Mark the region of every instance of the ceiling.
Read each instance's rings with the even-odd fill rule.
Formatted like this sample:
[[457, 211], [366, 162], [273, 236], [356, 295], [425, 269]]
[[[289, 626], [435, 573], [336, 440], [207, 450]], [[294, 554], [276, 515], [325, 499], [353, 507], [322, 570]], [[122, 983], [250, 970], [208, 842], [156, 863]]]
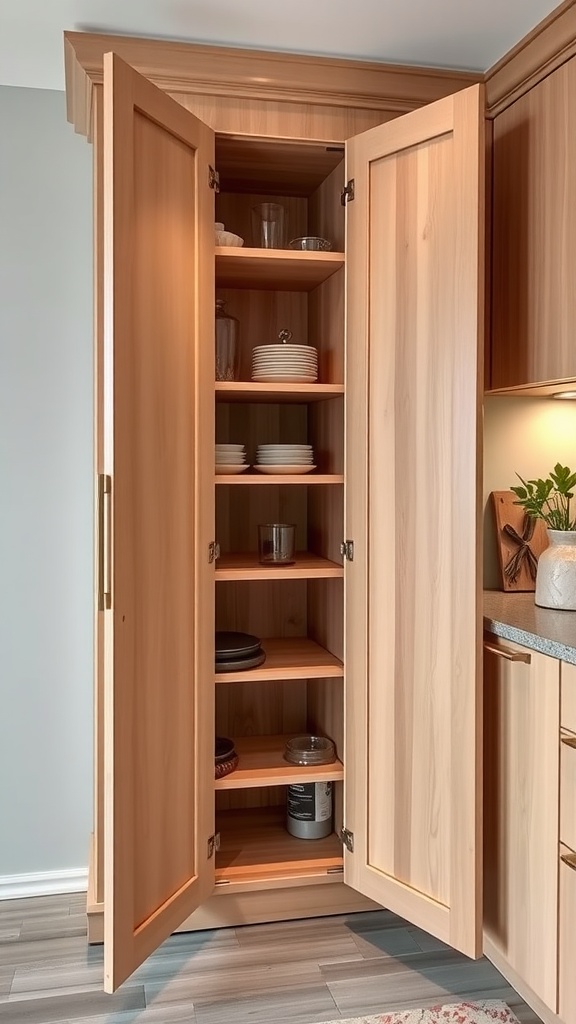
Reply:
[[190, 0], [4, 0], [0, 4], [0, 84], [52, 89], [64, 89], [62, 31], [72, 30], [149, 36], [226, 45], [482, 71], [490, 67], [558, 4], [555, 0], [347, 0]]

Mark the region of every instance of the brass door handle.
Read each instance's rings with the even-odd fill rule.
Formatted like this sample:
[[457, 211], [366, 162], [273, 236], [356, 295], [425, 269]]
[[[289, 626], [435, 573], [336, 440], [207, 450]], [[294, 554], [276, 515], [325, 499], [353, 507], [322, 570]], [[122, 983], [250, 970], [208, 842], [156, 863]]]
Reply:
[[561, 854], [560, 858], [563, 863], [567, 865], [571, 869], [576, 871], [576, 854], [573, 853], [569, 854]]
[[528, 653], [524, 653], [513, 651], [505, 647], [492, 644], [484, 640], [484, 650], [494, 654], [508, 661], [515, 662], [521, 662], [527, 664], [531, 664], [531, 655]]
[[98, 479], [98, 610], [103, 611], [111, 608], [110, 549], [111, 540], [110, 530], [111, 480], [111, 476], [104, 474], [99, 474]]

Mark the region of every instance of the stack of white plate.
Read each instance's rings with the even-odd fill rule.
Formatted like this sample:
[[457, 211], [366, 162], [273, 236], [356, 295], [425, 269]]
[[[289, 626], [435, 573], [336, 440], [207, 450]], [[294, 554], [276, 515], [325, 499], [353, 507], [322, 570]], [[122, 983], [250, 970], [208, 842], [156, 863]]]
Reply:
[[252, 357], [252, 380], [257, 382], [300, 383], [314, 383], [318, 377], [318, 356], [317, 349], [307, 345], [285, 344], [272, 344], [254, 347]]
[[215, 468], [216, 474], [237, 474], [242, 472], [249, 468], [246, 459], [245, 445], [239, 444], [216, 444], [215, 449]]
[[271, 474], [306, 474], [317, 468], [313, 463], [314, 456], [312, 446], [305, 444], [265, 444], [258, 446], [256, 456], [256, 464], [255, 468], [261, 472]]

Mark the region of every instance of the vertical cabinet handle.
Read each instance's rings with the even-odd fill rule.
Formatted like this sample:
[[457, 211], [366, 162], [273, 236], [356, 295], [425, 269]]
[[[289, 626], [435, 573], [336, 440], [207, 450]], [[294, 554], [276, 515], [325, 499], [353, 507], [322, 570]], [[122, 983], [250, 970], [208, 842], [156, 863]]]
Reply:
[[576, 735], [572, 736], [561, 736], [561, 742], [572, 749], [576, 749]]
[[513, 651], [507, 648], [484, 641], [484, 650], [494, 654], [508, 661], [515, 662], [522, 662], [527, 664], [531, 664], [531, 655], [528, 653], [524, 653]]
[[569, 854], [562, 854], [560, 858], [563, 863], [571, 869], [576, 871], [576, 854], [571, 853]]
[[111, 605], [110, 536], [111, 477], [105, 474], [99, 474], [98, 479], [98, 609], [102, 611], [110, 609]]

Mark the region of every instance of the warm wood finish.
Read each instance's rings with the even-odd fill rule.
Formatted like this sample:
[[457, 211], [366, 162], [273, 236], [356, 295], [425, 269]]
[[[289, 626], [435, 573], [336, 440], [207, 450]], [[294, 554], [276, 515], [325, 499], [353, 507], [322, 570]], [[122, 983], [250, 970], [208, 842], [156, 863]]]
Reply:
[[236, 475], [215, 475], [215, 483], [219, 485], [264, 485], [268, 486], [279, 485], [338, 485], [344, 482], [343, 474], [325, 474], [313, 472], [307, 474], [289, 475], [264, 474], [255, 470]]
[[[277, 385], [273, 384], [258, 384], [251, 382], [252, 362], [252, 350], [256, 346], [278, 343], [279, 332], [286, 328], [292, 330], [294, 343], [308, 344], [308, 319], [309, 293], [296, 291], [249, 289], [225, 289], [218, 286], [217, 297], [226, 300], [225, 311], [239, 319], [240, 366], [239, 383], [274, 391]], [[324, 382], [331, 381], [329, 377], [324, 377]], [[302, 387], [295, 384], [282, 386]], [[303, 386], [313, 388], [316, 384]], [[220, 386], [220, 382], [216, 382], [216, 388]], [[222, 382], [229, 387], [230, 382]]]
[[293, 196], [308, 197], [319, 189], [337, 166], [343, 162], [344, 145], [329, 146], [312, 142], [222, 135], [216, 138], [216, 161], [220, 179], [221, 193], [228, 191], [253, 193], [258, 192], [268, 195], [277, 195], [289, 194]]
[[[302, 116], [307, 106], [310, 113], [325, 106], [324, 116], [342, 108], [398, 114], [430, 102], [481, 80], [480, 74], [355, 61], [209, 46], [91, 33], [65, 32], [66, 83], [68, 117], [79, 133], [88, 134], [93, 85], [102, 80], [103, 55], [112, 49], [155, 84], [180, 98], [205, 94], [216, 106], [220, 97], [233, 99], [240, 110], [259, 103], [268, 107], [279, 124], [283, 127], [283, 108], [298, 105], [302, 108], [298, 130], [290, 132], [280, 130], [263, 132], [244, 126], [240, 117], [235, 129], [228, 126], [226, 130], [288, 137], [344, 140], [348, 135], [306, 134]], [[219, 124], [205, 118], [214, 130], [222, 130]]]
[[318, 782], [343, 779], [343, 764], [338, 760], [331, 764], [318, 766], [295, 766], [284, 760], [283, 754], [288, 736], [251, 736], [234, 738], [235, 747], [239, 757], [239, 764], [237, 769], [229, 775], [215, 781], [215, 790], [240, 789], [270, 785], [288, 785], [294, 782]]
[[[213, 828], [213, 805], [205, 787], [197, 785], [212, 769], [213, 694], [203, 683], [213, 672], [209, 639], [213, 630], [212, 579], [206, 556], [213, 529], [212, 451], [205, 443], [213, 421], [212, 358], [204, 346], [193, 342], [206, 336], [212, 324], [213, 287], [206, 261], [199, 259], [213, 233], [213, 201], [205, 170], [213, 158], [213, 140], [208, 130], [112, 54], [105, 59], [104, 104], [104, 305], [105, 317], [103, 415], [105, 471], [112, 475], [112, 611], [106, 614], [105, 659], [105, 988], [113, 991], [209, 892], [214, 874], [206, 860], [206, 841]], [[166, 679], [170, 679], [170, 698], [166, 700]]]
[[327, 400], [344, 394], [344, 385], [320, 383], [312, 384], [300, 384], [261, 383], [247, 381], [231, 382], [217, 382], [215, 383], [216, 401], [225, 402], [231, 401], [235, 402], [264, 403], [295, 402], [299, 401], [308, 403]]
[[267, 656], [266, 661], [258, 668], [245, 671], [221, 673], [216, 675], [215, 681], [219, 683], [237, 683], [257, 681], [321, 678], [341, 678], [343, 674], [343, 666], [340, 660], [312, 640], [300, 637], [294, 638], [272, 638], [263, 640], [262, 644]]
[[[348, 207], [348, 337], [355, 342], [347, 362], [347, 492], [345, 537], [355, 540], [355, 560], [346, 566], [346, 825], [355, 835], [355, 854], [345, 854], [345, 880], [469, 955], [478, 955], [481, 945], [481, 744], [480, 490], [478, 480], [481, 465], [478, 381], [482, 381], [484, 192], [483, 94], [472, 88], [358, 137], [347, 145], [347, 177], [355, 178], [355, 199]], [[367, 234], [368, 223], [379, 227]]]
[[576, 5], [574, 0], [565, 0], [558, 6], [486, 73], [486, 104], [489, 117], [495, 117], [545, 78], [576, 53]]
[[561, 736], [560, 751], [560, 841], [576, 851], [576, 734], [563, 732]]
[[[550, 1008], [555, 1009], [557, 953], [557, 901], [559, 662], [535, 651], [530, 651], [530, 662], [513, 662], [492, 652], [491, 648], [485, 648], [484, 667], [485, 708], [484, 715], [485, 748], [484, 753], [484, 933], [509, 965]], [[526, 650], [506, 641], [505, 648], [523, 654]], [[491, 636], [496, 651], [500, 642]]]
[[[519, 997], [525, 1000], [534, 1012], [535, 1024], [568, 1024], [562, 1020], [553, 1012], [547, 1006], [530, 988], [520, 974], [512, 969], [505, 958], [489, 938], [485, 935], [484, 944], [484, 951], [485, 955], [510, 984]], [[512, 1004], [507, 1000], [509, 1007]]]
[[[94, 276], [93, 314], [94, 320], [94, 479], [104, 472], [104, 291], [103, 152], [103, 86], [94, 88], [92, 135], [94, 139], [93, 160], [93, 222], [94, 244], [93, 272]], [[105, 626], [105, 613], [100, 610], [98, 598], [95, 594], [94, 607], [94, 695], [93, 711], [94, 775], [94, 833], [90, 848], [90, 882], [93, 901], [102, 903], [104, 898], [104, 718]], [[98, 581], [100, 538], [95, 530], [94, 545], [94, 580]], [[94, 522], [99, 523], [98, 507], [94, 511]], [[95, 503], [97, 507], [99, 498], [98, 488], [95, 488]]]
[[280, 566], [264, 565], [260, 564], [256, 555], [242, 554], [222, 554], [218, 561], [215, 576], [216, 580], [256, 580], [304, 578], [308, 579], [321, 578], [341, 578], [344, 574], [343, 566], [334, 562], [307, 552], [296, 552], [294, 565]]
[[576, 253], [574, 212], [576, 208], [576, 181], [572, 172], [576, 155], [576, 59], [571, 59], [496, 118], [494, 125], [493, 167], [492, 354], [491, 389], [522, 386], [576, 378], [576, 350], [573, 337], [573, 305], [569, 283], [576, 275]]
[[517, 538], [523, 538], [533, 531], [529, 541], [529, 550], [537, 561], [544, 548], [549, 547], [545, 521], [528, 517], [522, 507], [518, 505], [516, 496], [511, 490], [491, 492], [492, 504], [495, 520], [496, 542], [500, 572], [500, 587], [504, 592], [535, 591], [536, 565], [532, 564], [532, 571], [527, 559], [523, 558], [519, 565], [514, 559], [520, 550], [520, 542], [507, 532], [507, 528], [513, 528]]
[[341, 842], [335, 834], [313, 842], [295, 838], [286, 831], [286, 806], [255, 809], [251, 811], [231, 811], [218, 813], [215, 826], [220, 833], [220, 849], [216, 856], [216, 884], [251, 882], [265, 878], [277, 881], [319, 874], [329, 877], [328, 872], [342, 870], [343, 859]]
[[562, 661], [561, 668], [561, 725], [564, 729], [569, 730], [576, 734], [576, 666]]
[[574, 967], [574, 954], [576, 947], [576, 854], [573, 849], [561, 846], [560, 851], [559, 879], [560, 883], [559, 894], [559, 941], [558, 1002], [558, 1012], [561, 1020], [569, 1024], [576, 1019], [576, 983]]
[[334, 252], [303, 252], [287, 250], [269, 250], [250, 248], [217, 247], [215, 248], [216, 258], [216, 284], [218, 288], [247, 288], [295, 290], [309, 291], [326, 280], [344, 265], [344, 254]]
[[[345, 207], [341, 201], [342, 191], [345, 185], [345, 160], [341, 158], [338, 164], [331, 173], [322, 182], [310, 198], [309, 205], [309, 225], [311, 234], [331, 240], [333, 251], [345, 252], [345, 226], [346, 222]], [[340, 156], [344, 157], [344, 146]]]
[[[285, 225], [286, 247], [291, 239], [310, 234], [308, 227], [308, 203], [305, 198], [293, 196], [290, 192], [286, 194], [269, 194], [252, 190], [246, 194], [233, 191], [220, 191], [216, 198], [216, 220], [225, 224], [226, 229], [238, 234], [244, 241], [244, 245], [240, 250], [236, 247], [223, 247], [225, 251], [241, 253], [253, 247], [259, 252], [259, 238], [254, 239], [252, 223], [252, 208], [261, 203], [272, 200], [282, 205], [285, 211]], [[272, 253], [278, 255], [278, 250]]]

